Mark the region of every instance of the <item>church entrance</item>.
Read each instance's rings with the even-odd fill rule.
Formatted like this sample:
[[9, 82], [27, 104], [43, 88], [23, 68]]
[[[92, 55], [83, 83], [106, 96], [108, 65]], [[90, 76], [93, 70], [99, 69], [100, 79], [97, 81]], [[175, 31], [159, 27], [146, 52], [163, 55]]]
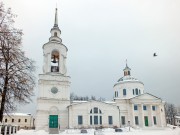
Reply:
[[145, 126], [148, 126], [148, 116], [144, 116]]
[[58, 115], [49, 115], [49, 128], [58, 128]]

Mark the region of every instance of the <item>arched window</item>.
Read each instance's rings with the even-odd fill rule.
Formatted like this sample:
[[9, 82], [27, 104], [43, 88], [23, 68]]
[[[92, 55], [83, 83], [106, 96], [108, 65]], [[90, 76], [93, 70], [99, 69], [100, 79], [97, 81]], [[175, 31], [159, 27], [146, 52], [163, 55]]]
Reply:
[[138, 89], [136, 87], [136, 95], [138, 95]]
[[96, 107], [94, 107], [94, 113], [98, 113], [98, 108]]
[[53, 52], [52, 50], [51, 57], [51, 72], [59, 72], [59, 52], [54, 50]]
[[[98, 107], [94, 107], [94, 108], [90, 110], [90, 125], [102, 125], [102, 112]], [[92, 110], [93, 110], [93, 111], [92, 112]]]
[[115, 97], [118, 97], [118, 91], [115, 91]]
[[7, 122], [7, 119], [5, 119], [5, 122]]
[[123, 94], [125, 97], [126, 93], [126, 89], [123, 89]]
[[133, 90], [133, 96], [135, 93], [133, 88]]
[[57, 32], [54, 32], [54, 36], [57, 37]]
[[139, 90], [139, 94], [141, 94], [140, 88]]
[[90, 112], [91, 114], [92, 112], [92, 108]]
[[102, 113], [100, 109], [99, 110], [100, 115]]

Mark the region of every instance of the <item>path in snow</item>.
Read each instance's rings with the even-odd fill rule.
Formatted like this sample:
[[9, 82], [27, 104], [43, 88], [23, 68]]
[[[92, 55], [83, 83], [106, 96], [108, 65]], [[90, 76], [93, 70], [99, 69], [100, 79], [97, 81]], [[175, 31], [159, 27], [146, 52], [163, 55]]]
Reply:
[[[96, 135], [180, 135], [180, 128], [173, 129], [169, 128], [164, 128], [166, 129], [150, 129], [152, 130], [148, 129], [138, 130], [133, 130], [129, 132], [125, 131], [126, 132], [116, 133], [115, 133], [113, 129], [104, 129], [103, 132], [102, 132]], [[19, 131], [18, 131], [16, 135], [49, 135], [47, 131], [46, 133], [44, 130], [37, 131], [33, 130], [21, 130]], [[83, 135], [80, 132], [80, 130], [67, 130], [63, 132], [58, 135]], [[94, 131], [92, 128], [90, 131], [89, 129], [87, 135], [94, 135]], [[59, 134], [55, 134], [53, 135], [57, 135]], [[85, 133], [84, 135], [86, 135]]]

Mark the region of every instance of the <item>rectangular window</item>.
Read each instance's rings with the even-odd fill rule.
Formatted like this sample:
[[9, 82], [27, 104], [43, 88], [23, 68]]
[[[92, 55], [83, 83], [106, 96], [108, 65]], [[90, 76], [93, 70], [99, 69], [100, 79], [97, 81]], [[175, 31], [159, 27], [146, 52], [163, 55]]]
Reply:
[[79, 115], [78, 118], [78, 125], [82, 125], [83, 123], [83, 119], [82, 115]]
[[102, 116], [100, 116], [100, 125], [102, 125]]
[[133, 96], [135, 93], [134, 92], [134, 88], [133, 91]]
[[125, 97], [126, 93], [126, 89], [123, 89], [123, 94]]
[[90, 125], [92, 125], [92, 116], [90, 116]]
[[139, 125], [139, 123], [138, 116], [135, 116], [135, 124], [138, 125]]
[[122, 125], [125, 125], [125, 116], [121, 116], [121, 121]]
[[14, 119], [12, 119], [12, 122], [14, 122]]
[[143, 108], [143, 110], [147, 110], [147, 106], [144, 105]]
[[154, 106], [152, 106], [152, 110], [155, 111], [156, 109], [156, 107]]
[[112, 125], [113, 123], [113, 121], [112, 116], [108, 116], [109, 125]]
[[18, 122], [22, 121], [20, 120], [22, 119], [18, 119]]
[[156, 116], [153, 116], [154, 125], [158, 124], [157, 123], [156, 118]]
[[25, 119], [25, 122], [27, 122], [27, 119]]
[[134, 105], [134, 110], [138, 110], [138, 106], [136, 105]]
[[94, 125], [98, 125], [98, 116], [94, 116]]

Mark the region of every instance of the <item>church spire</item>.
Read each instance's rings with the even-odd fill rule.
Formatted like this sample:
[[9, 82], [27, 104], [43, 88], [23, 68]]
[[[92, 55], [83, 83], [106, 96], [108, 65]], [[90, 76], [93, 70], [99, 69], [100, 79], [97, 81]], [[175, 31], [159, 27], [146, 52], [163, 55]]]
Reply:
[[54, 25], [50, 32], [51, 32], [51, 38], [50, 36], [49, 41], [52, 41], [55, 42], [53, 41], [62, 42], [62, 39], [60, 37], [61, 31], [58, 26], [58, 10], [56, 6], [55, 10], [55, 14]]
[[55, 12], [55, 16], [54, 27], [58, 27], [58, 15], [57, 10], [58, 10], [56, 6]]

